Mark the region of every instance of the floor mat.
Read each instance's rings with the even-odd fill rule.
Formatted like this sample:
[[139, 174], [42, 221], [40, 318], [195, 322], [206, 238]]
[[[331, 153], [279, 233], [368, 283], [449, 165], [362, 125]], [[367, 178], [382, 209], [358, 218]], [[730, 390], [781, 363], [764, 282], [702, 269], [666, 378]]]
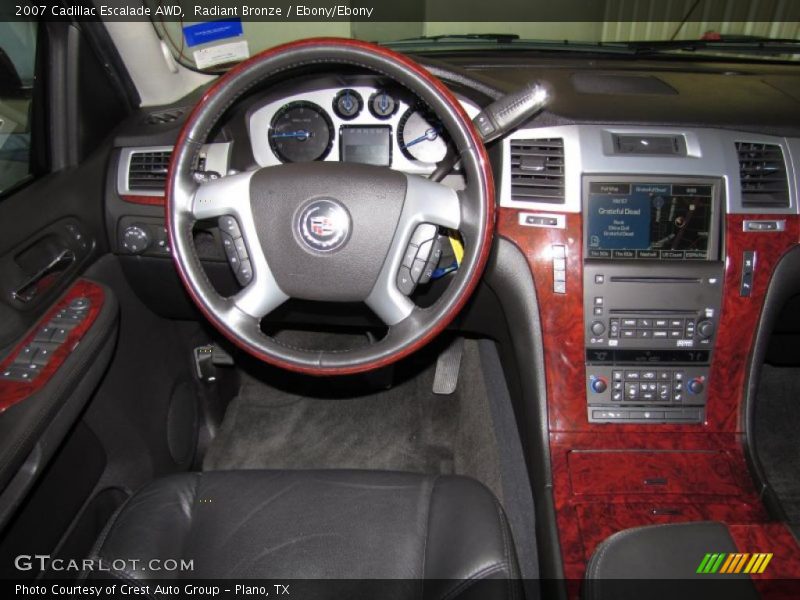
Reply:
[[355, 379], [345, 386], [337, 379], [296, 378], [280, 371], [271, 372], [271, 377], [245, 375], [239, 395], [229, 406], [219, 432], [204, 460], [204, 470], [272, 468], [278, 469], [329, 468], [379, 469], [436, 474], [465, 474], [480, 480], [501, 497], [499, 460], [480, 367], [477, 342], [466, 341], [460, 379], [455, 394], [445, 396], [432, 394], [436, 354], [420, 354], [413, 363], [399, 367], [395, 385], [389, 389], [378, 389], [367, 380]]
[[800, 441], [797, 436], [800, 426], [800, 406], [798, 402], [800, 395], [800, 368], [763, 366], [760, 379], [758, 395], [755, 407], [755, 444], [757, 453], [769, 483], [777, 495], [791, 523], [800, 523]]

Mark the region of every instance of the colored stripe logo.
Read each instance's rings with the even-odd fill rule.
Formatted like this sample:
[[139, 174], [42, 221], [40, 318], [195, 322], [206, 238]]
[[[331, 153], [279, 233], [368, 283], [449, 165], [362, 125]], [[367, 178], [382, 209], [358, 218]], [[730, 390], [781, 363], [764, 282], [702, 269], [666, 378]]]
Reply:
[[773, 557], [773, 553], [707, 553], [696, 570], [697, 574], [737, 574], [741, 573], [748, 574], [760, 574], [765, 572], [767, 566]]

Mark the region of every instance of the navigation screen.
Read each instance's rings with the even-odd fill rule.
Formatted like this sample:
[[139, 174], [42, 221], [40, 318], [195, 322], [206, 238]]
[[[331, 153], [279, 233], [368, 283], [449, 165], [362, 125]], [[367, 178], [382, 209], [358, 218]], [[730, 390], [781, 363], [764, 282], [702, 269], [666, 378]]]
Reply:
[[712, 207], [713, 185], [590, 182], [587, 211], [587, 258], [609, 258], [675, 260], [704, 260], [709, 258], [709, 243], [712, 224]]

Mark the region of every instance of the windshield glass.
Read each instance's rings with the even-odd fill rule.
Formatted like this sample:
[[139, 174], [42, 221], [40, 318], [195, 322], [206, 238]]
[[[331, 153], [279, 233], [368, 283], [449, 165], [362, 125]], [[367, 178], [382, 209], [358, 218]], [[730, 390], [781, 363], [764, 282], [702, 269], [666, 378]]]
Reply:
[[[407, 0], [407, 6], [417, 6], [417, 14], [424, 14], [427, 20], [412, 21], [401, 15], [397, 21], [375, 20], [394, 15], [381, 5], [370, 9], [358, 1], [332, 6], [337, 9], [373, 11], [357, 17], [328, 16], [311, 6], [275, 4], [254, 15], [236, 3], [215, 7], [210, 12], [185, 1], [181, 18], [158, 16], [153, 18], [154, 27], [180, 63], [196, 69], [213, 71], [222, 70], [249, 56], [281, 43], [316, 36], [336, 36], [378, 42], [406, 52], [430, 52], [467, 50], [590, 51], [615, 54], [681, 54], [705, 58], [717, 56], [727, 59], [794, 61], [800, 59], [800, 21], [786, 11], [798, 8], [792, 3], [751, 2], [750, 10], [742, 12], [742, 1], [722, 0], [710, 5], [706, 0], [690, 0], [665, 3], [661, 0], [635, 2], [636, 13], [623, 0], [597, 0], [576, 11], [569, 0], [560, 0], [567, 8], [553, 10], [554, 2], [503, 0], [477, 3], [465, 0]], [[670, 20], [646, 21], [638, 20], [653, 14]], [[509, 20], [476, 20], [490, 14]], [[463, 21], [443, 20], [442, 15], [458, 15]], [[543, 14], [549, 20], [535, 21], [529, 17]], [[574, 20], [553, 20], [565, 16]], [[262, 11], [282, 11], [279, 15]]]

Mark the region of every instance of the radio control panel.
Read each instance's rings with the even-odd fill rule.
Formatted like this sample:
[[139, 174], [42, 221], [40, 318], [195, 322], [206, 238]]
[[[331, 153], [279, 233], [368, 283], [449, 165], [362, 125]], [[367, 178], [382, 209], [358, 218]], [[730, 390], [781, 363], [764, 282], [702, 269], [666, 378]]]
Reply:
[[593, 262], [584, 265], [584, 293], [585, 343], [587, 348], [684, 349], [712, 347], [718, 321], [721, 298], [723, 269], [721, 263], [709, 262], [678, 266], [660, 263], [655, 263], [648, 266]]
[[599, 176], [584, 178], [584, 201], [586, 209], [583, 270], [584, 336], [586, 355], [586, 392], [588, 421], [596, 423], [702, 423], [710, 386], [709, 374], [722, 303], [724, 264], [719, 258], [720, 214], [722, 187], [716, 179], [686, 178], [670, 181], [663, 178]]

